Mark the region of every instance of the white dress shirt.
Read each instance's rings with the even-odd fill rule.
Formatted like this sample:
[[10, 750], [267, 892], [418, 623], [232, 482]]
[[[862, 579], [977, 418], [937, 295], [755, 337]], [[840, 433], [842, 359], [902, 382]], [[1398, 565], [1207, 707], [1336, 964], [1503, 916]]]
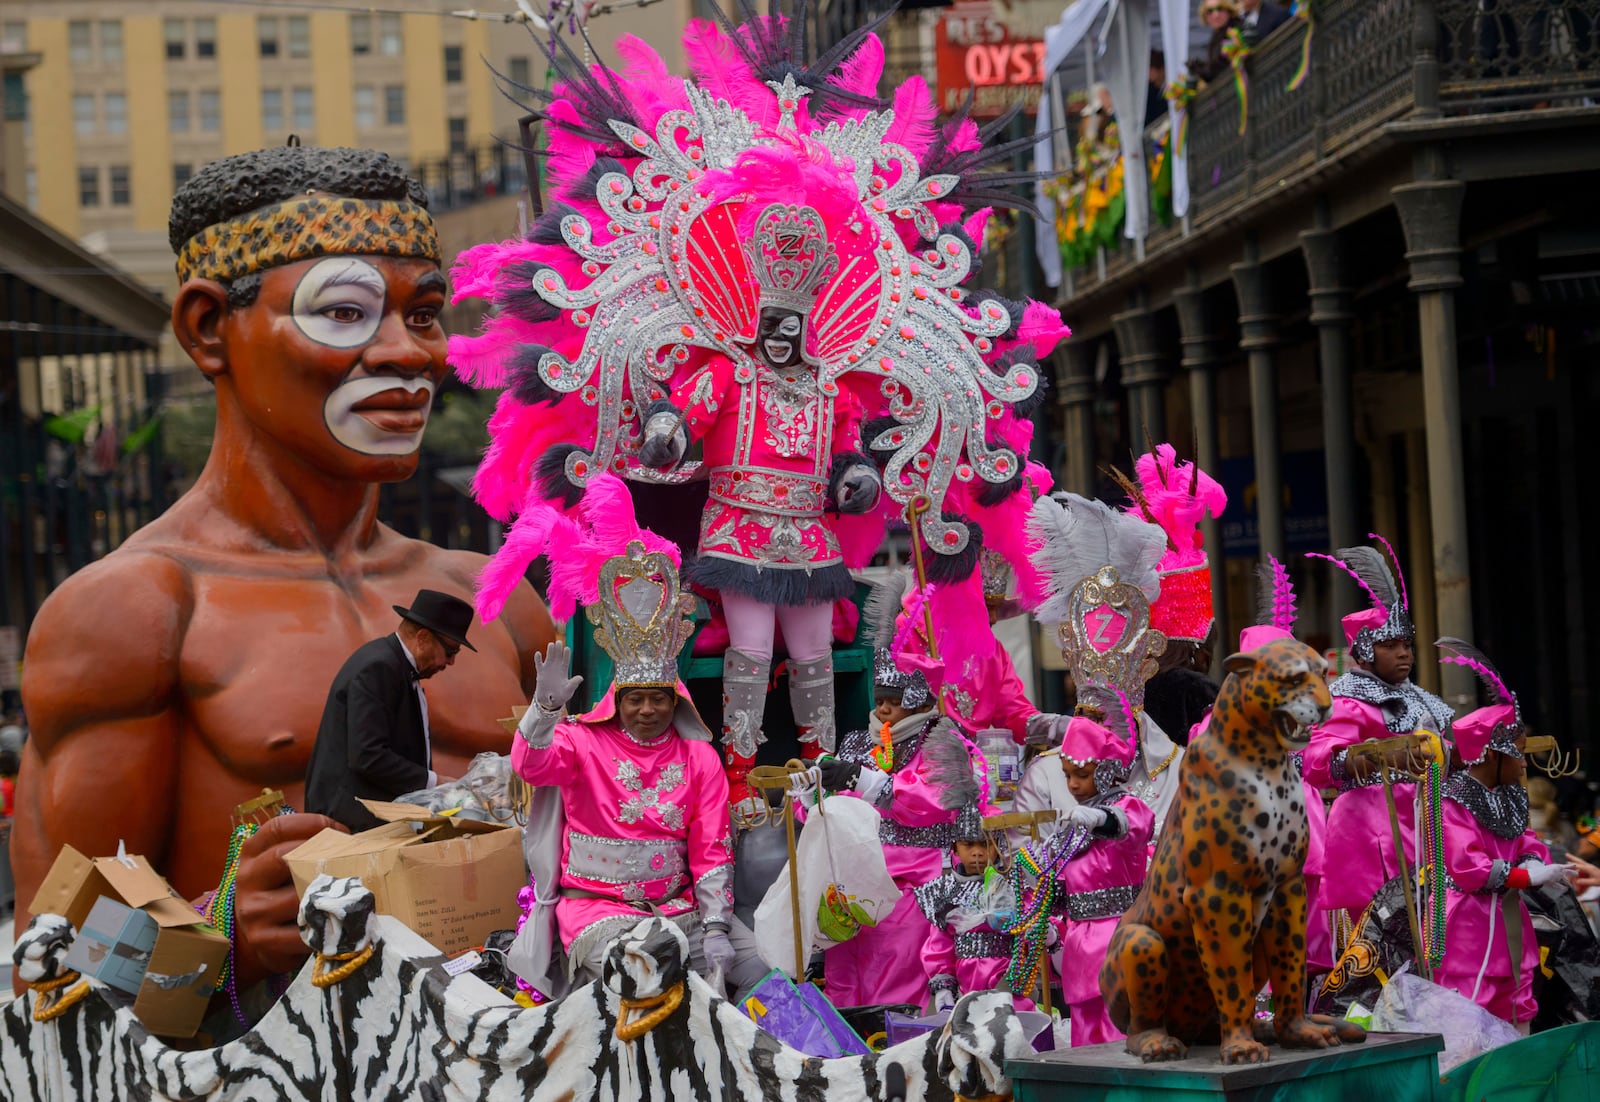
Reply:
[[[427, 697], [420, 678], [412, 682], [418, 699], [421, 714], [427, 760], [427, 764], [431, 767], [431, 737], [429, 727], [429, 713]], [[418, 670], [416, 661], [402, 637], [396, 632], [395, 637], [400, 644], [403, 653], [414, 671]], [[429, 768], [426, 787], [435, 787], [438, 782], [436, 772]]]

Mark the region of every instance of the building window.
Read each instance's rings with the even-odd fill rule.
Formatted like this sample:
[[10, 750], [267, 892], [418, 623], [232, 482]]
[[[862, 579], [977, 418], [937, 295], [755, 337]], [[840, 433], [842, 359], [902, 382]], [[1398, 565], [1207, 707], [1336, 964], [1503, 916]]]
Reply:
[[281, 89], [262, 89], [261, 96], [263, 129], [268, 132], [276, 132], [283, 130], [283, 94]]
[[129, 166], [123, 165], [115, 165], [110, 167], [110, 201], [112, 206], [128, 206], [131, 201], [130, 174]]
[[258, 42], [259, 56], [263, 58], [276, 58], [279, 54], [279, 21], [277, 17], [262, 16], [258, 18]]
[[24, 74], [18, 70], [4, 73], [3, 82], [4, 116], [6, 122], [23, 122], [26, 128], [29, 121], [28, 102]]
[[463, 77], [462, 48], [458, 46], [444, 46], [444, 57], [445, 79], [447, 83], [460, 83]]
[[353, 56], [366, 56], [372, 54], [372, 23], [371, 16], [367, 14], [352, 14], [350, 18], [350, 35]]
[[400, 126], [405, 124], [405, 89], [403, 85], [389, 85], [384, 87], [384, 100], [385, 126]]
[[216, 55], [216, 23], [214, 18], [199, 18], [194, 21], [195, 55], [197, 59], [214, 59]]
[[526, 55], [509, 58], [509, 76], [512, 81], [524, 86], [530, 85], [530, 60]]
[[78, 170], [79, 202], [80, 207], [98, 207], [100, 203], [100, 184], [98, 168], [93, 166], [80, 166]]
[[0, 52], [11, 53], [27, 52], [27, 23], [20, 21], [9, 21], [0, 26]]
[[452, 118], [448, 120], [449, 142], [450, 154], [460, 154], [465, 152], [467, 147], [467, 120], [463, 118]]
[[190, 130], [191, 120], [190, 99], [187, 91], [175, 90], [168, 93], [169, 109], [169, 128], [172, 133], [184, 133]]
[[200, 129], [205, 132], [217, 132], [221, 130], [220, 117], [220, 92], [216, 90], [202, 90], [197, 94]]
[[100, 43], [100, 54], [102, 62], [109, 65], [121, 65], [123, 61], [123, 27], [121, 21], [101, 21], [99, 25]]
[[300, 59], [310, 58], [310, 48], [309, 21], [307, 16], [291, 16], [286, 19], [288, 53], [291, 58]]
[[310, 131], [315, 126], [313, 91], [310, 87], [297, 87], [292, 90], [293, 127], [298, 131]]
[[122, 92], [107, 92], [104, 97], [104, 122], [106, 133], [114, 135], [123, 135], [127, 133], [128, 126], [126, 98]]
[[380, 14], [379, 19], [379, 40], [380, 52], [386, 56], [400, 56], [403, 52], [403, 36], [401, 16], [397, 14]]
[[376, 96], [374, 87], [369, 85], [358, 85], [353, 88], [354, 124], [359, 129], [369, 129], [376, 126]]
[[74, 66], [85, 66], [91, 64], [93, 59], [91, 24], [87, 21], [71, 21], [69, 25], [69, 61]]
[[186, 55], [186, 30], [184, 20], [169, 18], [164, 20], [163, 28], [166, 56], [167, 60], [183, 60]]
[[94, 134], [96, 130], [95, 100], [92, 94], [73, 94], [72, 101], [75, 134], [79, 136], [89, 136]]
[[175, 192], [183, 187], [193, 175], [193, 166], [188, 163], [175, 163], [173, 167], [173, 186]]

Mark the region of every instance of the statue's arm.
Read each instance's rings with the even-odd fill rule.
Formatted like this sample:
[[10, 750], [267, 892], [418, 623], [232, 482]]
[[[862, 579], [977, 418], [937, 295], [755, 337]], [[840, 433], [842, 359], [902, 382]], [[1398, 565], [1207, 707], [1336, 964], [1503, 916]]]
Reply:
[[68, 578], [41, 607], [29, 633], [21, 688], [30, 730], [18, 785], [12, 849], [17, 892], [17, 929], [27, 926], [29, 903], [64, 843], [91, 857], [115, 854], [119, 842], [162, 869], [173, 824], [181, 707], [179, 655], [193, 600], [186, 572], [171, 560], [155, 555], [121, 555], [92, 565]]

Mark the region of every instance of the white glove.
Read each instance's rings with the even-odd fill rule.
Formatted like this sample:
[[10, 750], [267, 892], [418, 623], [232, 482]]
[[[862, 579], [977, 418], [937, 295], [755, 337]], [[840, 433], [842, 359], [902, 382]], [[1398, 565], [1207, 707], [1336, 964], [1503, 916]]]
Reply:
[[1060, 744], [1069, 717], [1048, 713], [1037, 713], [1027, 718], [1025, 730], [1025, 744], [1032, 746], [1050, 747]]
[[736, 952], [732, 944], [728, 933], [718, 929], [705, 930], [702, 941], [702, 953], [709, 973], [726, 975], [736, 961]]
[[1101, 808], [1079, 805], [1067, 813], [1066, 820], [1068, 824], [1082, 827], [1091, 831], [1095, 830], [1103, 826], [1109, 817], [1107, 812]]
[[869, 803], [875, 802], [892, 781], [889, 774], [871, 767], [863, 766], [855, 783], [855, 788], [858, 795]]
[[1047, 949], [1054, 949], [1060, 942], [1060, 934], [1058, 924], [1052, 921], [1047, 923], [1047, 928], [1045, 944]]
[[1576, 870], [1572, 866], [1564, 865], [1555, 865], [1533, 862], [1526, 866], [1529, 876], [1530, 884], [1535, 887], [1556, 883], [1574, 874]]
[[956, 992], [947, 987], [942, 987], [933, 993], [932, 1002], [932, 1009], [935, 1014], [951, 1009], [957, 1000]]
[[562, 642], [552, 642], [542, 657], [536, 654], [532, 658], [537, 683], [534, 695], [518, 726], [519, 733], [535, 750], [549, 747], [557, 720], [564, 712], [567, 704], [583, 681], [582, 676], [569, 676], [570, 651]]

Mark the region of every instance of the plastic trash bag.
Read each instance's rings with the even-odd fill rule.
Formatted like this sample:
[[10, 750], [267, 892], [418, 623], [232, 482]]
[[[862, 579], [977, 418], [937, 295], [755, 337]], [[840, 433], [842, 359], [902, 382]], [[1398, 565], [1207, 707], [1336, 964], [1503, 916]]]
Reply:
[[[875, 808], [854, 796], [830, 795], [807, 815], [806, 828], [797, 844], [797, 869], [803, 958], [814, 949], [827, 948], [839, 943], [825, 936], [819, 926], [819, 911], [833, 885], [874, 924], [887, 916], [900, 901], [900, 891], [887, 871], [879, 830], [880, 816]], [[755, 911], [754, 928], [761, 958], [792, 974], [794, 966], [793, 914], [787, 861]]]
[[396, 802], [414, 804], [439, 814], [452, 813], [459, 818], [495, 822], [511, 822], [515, 813], [508, 786], [512, 774], [509, 755], [482, 753], [473, 758], [466, 773], [458, 780], [399, 796]]
[[796, 986], [781, 970], [773, 969], [743, 998], [742, 1009], [761, 1028], [790, 1047], [811, 1056], [831, 1059], [846, 1056], [867, 1055], [870, 1050], [860, 1036], [852, 1029], [819, 989], [805, 981]]
[[1440, 1071], [1444, 1072], [1467, 1060], [1520, 1039], [1520, 1034], [1512, 1024], [1497, 1017], [1457, 992], [1426, 980], [1407, 970], [1391, 977], [1376, 1001], [1371, 1018], [1372, 1029], [1381, 1032], [1436, 1033], [1443, 1036], [1445, 1049], [1439, 1058]]

